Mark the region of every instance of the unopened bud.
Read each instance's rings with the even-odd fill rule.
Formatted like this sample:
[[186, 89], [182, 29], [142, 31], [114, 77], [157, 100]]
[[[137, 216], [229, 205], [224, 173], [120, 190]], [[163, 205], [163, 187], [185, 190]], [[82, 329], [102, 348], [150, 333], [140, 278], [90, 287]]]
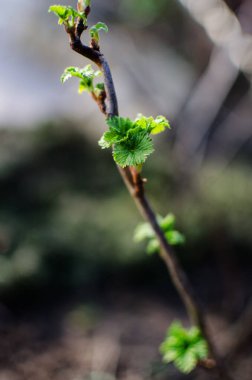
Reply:
[[86, 7], [84, 12], [86, 17], [88, 16], [91, 10], [90, 6], [88, 6]]
[[78, 12], [84, 12], [85, 6], [85, 0], [78, 0], [77, 7]]

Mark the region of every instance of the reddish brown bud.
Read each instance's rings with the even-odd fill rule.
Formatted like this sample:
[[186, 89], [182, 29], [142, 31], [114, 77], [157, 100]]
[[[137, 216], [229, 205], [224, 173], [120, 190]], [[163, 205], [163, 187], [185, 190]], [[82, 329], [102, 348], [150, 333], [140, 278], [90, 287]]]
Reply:
[[85, 9], [84, 13], [87, 18], [91, 10], [90, 6], [87, 6]]

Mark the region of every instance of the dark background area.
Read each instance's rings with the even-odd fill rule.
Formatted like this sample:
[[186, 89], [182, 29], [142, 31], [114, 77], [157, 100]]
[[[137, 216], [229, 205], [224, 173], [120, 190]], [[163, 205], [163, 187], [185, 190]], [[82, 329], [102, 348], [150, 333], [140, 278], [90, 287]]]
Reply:
[[[2, 4], [0, 20], [2, 58], [0, 65], [0, 142], [0, 380], [81, 380], [89, 378], [93, 380], [190, 379], [201, 380], [214, 378], [199, 369], [186, 377], [178, 373], [172, 365], [164, 366], [158, 348], [170, 323], [178, 318], [188, 325], [184, 308], [158, 255], [146, 256], [144, 244], [136, 244], [133, 240], [134, 230], [141, 219], [120, 178], [109, 152], [101, 151], [96, 142], [106, 128], [103, 118], [87, 95], [77, 96], [77, 82], [71, 80], [63, 88], [58, 79], [66, 66], [73, 65], [83, 66], [88, 63], [69, 49], [66, 35], [53, 16], [46, 13], [51, 1], [38, 2], [13, 0]], [[170, 120], [173, 129], [155, 138], [156, 153], [145, 163], [144, 176], [148, 178], [146, 190], [157, 212], [163, 215], [174, 212], [178, 229], [186, 236], [186, 244], [177, 250], [178, 258], [187, 272], [207, 313], [213, 335], [220, 352], [229, 358], [228, 365], [237, 380], [250, 380], [252, 372], [251, 353], [251, 318], [252, 181], [251, 172], [252, 142], [251, 138], [252, 6], [251, 1], [207, 1], [123, 0], [93, 1], [91, 22], [104, 21], [109, 25], [109, 35], [102, 35], [102, 49], [111, 65], [117, 90], [121, 114], [134, 118], [140, 112], [147, 116], [163, 114]]]

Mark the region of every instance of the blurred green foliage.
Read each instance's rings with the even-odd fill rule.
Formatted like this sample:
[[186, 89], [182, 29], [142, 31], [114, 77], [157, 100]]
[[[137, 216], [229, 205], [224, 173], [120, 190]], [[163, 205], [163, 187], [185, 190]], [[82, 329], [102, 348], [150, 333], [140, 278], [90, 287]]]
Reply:
[[[4, 132], [2, 139], [0, 174], [0, 203], [1, 207], [0, 224], [0, 290], [24, 280], [31, 280], [37, 283], [46, 284], [55, 283], [60, 287], [77, 287], [83, 284], [93, 284], [103, 278], [139, 265], [144, 276], [144, 264], [156, 258], [146, 258], [144, 245], [136, 245], [133, 241], [133, 231], [141, 219], [122, 183], [109, 153], [99, 150], [96, 143], [92, 144], [73, 126], [58, 125], [47, 125], [31, 131]], [[174, 212], [177, 217], [178, 228], [186, 237], [186, 245], [178, 250], [181, 259], [188, 263], [202, 262], [210, 251], [215, 252], [220, 245], [229, 254], [247, 258], [252, 245], [252, 220], [251, 216], [252, 204], [252, 180], [248, 169], [244, 166], [231, 167], [222, 172], [218, 171], [218, 166], [207, 167], [198, 174], [193, 187], [183, 187], [168, 163], [167, 152], [162, 152], [146, 165], [145, 175], [151, 179], [147, 184], [147, 192], [154, 197], [158, 212]]]
[[[86, 141], [81, 134], [63, 126], [56, 128], [47, 125], [36, 132], [27, 133], [26, 137], [29, 141], [28, 147], [10, 163], [6, 162], [1, 170], [0, 187], [1, 198], [0, 235], [2, 248], [0, 278], [1, 284], [9, 284], [21, 277], [35, 275], [41, 281], [48, 281], [55, 276], [59, 285], [76, 285], [90, 281], [94, 281], [105, 267], [112, 267], [117, 264], [126, 262], [135, 255], [136, 249], [132, 240], [129, 225], [135, 225], [136, 212], [126, 193], [122, 191], [123, 187], [108, 154], [99, 155], [99, 150]], [[18, 144], [22, 131], [13, 136], [12, 144]]]
[[[166, 239], [170, 245], [180, 245], [185, 243], [185, 238], [179, 231], [175, 230], [175, 216], [172, 214], [168, 214], [164, 217], [157, 215], [157, 219], [158, 223], [165, 235]], [[160, 249], [160, 245], [155, 235], [154, 231], [149, 223], [140, 223], [135, 230], [135, 234], [134, 238], [136, 242], [140, 242], [145, 240], [149, 241], [148, 242], [146, 250], [148, 254], [152, 254], [157, 253]]]

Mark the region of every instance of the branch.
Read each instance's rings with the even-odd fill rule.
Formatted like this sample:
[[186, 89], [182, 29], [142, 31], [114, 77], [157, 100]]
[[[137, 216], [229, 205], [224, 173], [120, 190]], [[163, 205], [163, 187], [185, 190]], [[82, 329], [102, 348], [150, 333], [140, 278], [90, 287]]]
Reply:
[[[164, 234], [157, 221], [156, 216], [148, 200], [145, 195], [144, 184], [145, 181], [135, 169], [131, 167], [122, 168], [118, 166], [119, 171], [129, 192], [134, 200], [140, 212], [144, 218], [152, 227], [160, 244], [160, 255], [166, 265], [171, 277], [171, 279], [179, 294], [186, 308], [189, 317], [192, 324], [199, 327], [208, 344], [210, 353], [214, 359], [215, 365], [215, 369], [221, 380], [231, 380], [224, 367], [220, 357], [217, 353], [206, 324], [205, 318], [201, 308], [194, 294], [188, 278], [177, 260], [174, 252], [172, 248], [165, 238]], [[74, 28], [66, 29], [70, 39], [70, 45], [72, 49], [93, 62], [103, 71], [107, 101], [107, 117], [119, 116], [117, 98], [110, 68], [106, 60], [100, 50], [88, 47], [82, 44], [80, 37], [81, 33]]]
[[98, 64], [98, 67], [100, 67], [104, 75], [104, 79], [107, 96], [108, 104], [108, 110], [107, 112], [108, 118], [119, 115], [117, 98], [115, 89], [111, 72], [110, 68], [107, 62], [102, 54], [100, 52], [100, 60]]
[[107, 116], [109, 118], [119, 114], [118, 109], [118, 104], [115, 89], [113, 82], [111, 71], [109, 66], [103, 55], [99, 51], [82, 44], [80, 37], [80, 32], [77, 28], [73, 27], [71, 28], [66, 28], [66, 32], [68, 33], [70, 40], [70, 47], [76, 52], [95, 63], [102, 71], [104, 75], [105, 86], [108, 103]]
[[[185, 305], [192, 324], [198, 326], [202, 331], [204, 333], [206, 329], [204, 319], [197, 302], [188, 279], [178, 263], [174, 252], [164, 235], [157, 221], [156, 216], [144, 192], [143, 183], [141, 186], [141, 190], [137, 189], [135, 183], [129, 177], [128, 171], [119, 167], [119, 171], [124, 181], [142, 216], [152, 227], [161, 246], [160, 255], [169, 270], [171, 278]], [[138, 173], [138, 183], [143, 181]]]

